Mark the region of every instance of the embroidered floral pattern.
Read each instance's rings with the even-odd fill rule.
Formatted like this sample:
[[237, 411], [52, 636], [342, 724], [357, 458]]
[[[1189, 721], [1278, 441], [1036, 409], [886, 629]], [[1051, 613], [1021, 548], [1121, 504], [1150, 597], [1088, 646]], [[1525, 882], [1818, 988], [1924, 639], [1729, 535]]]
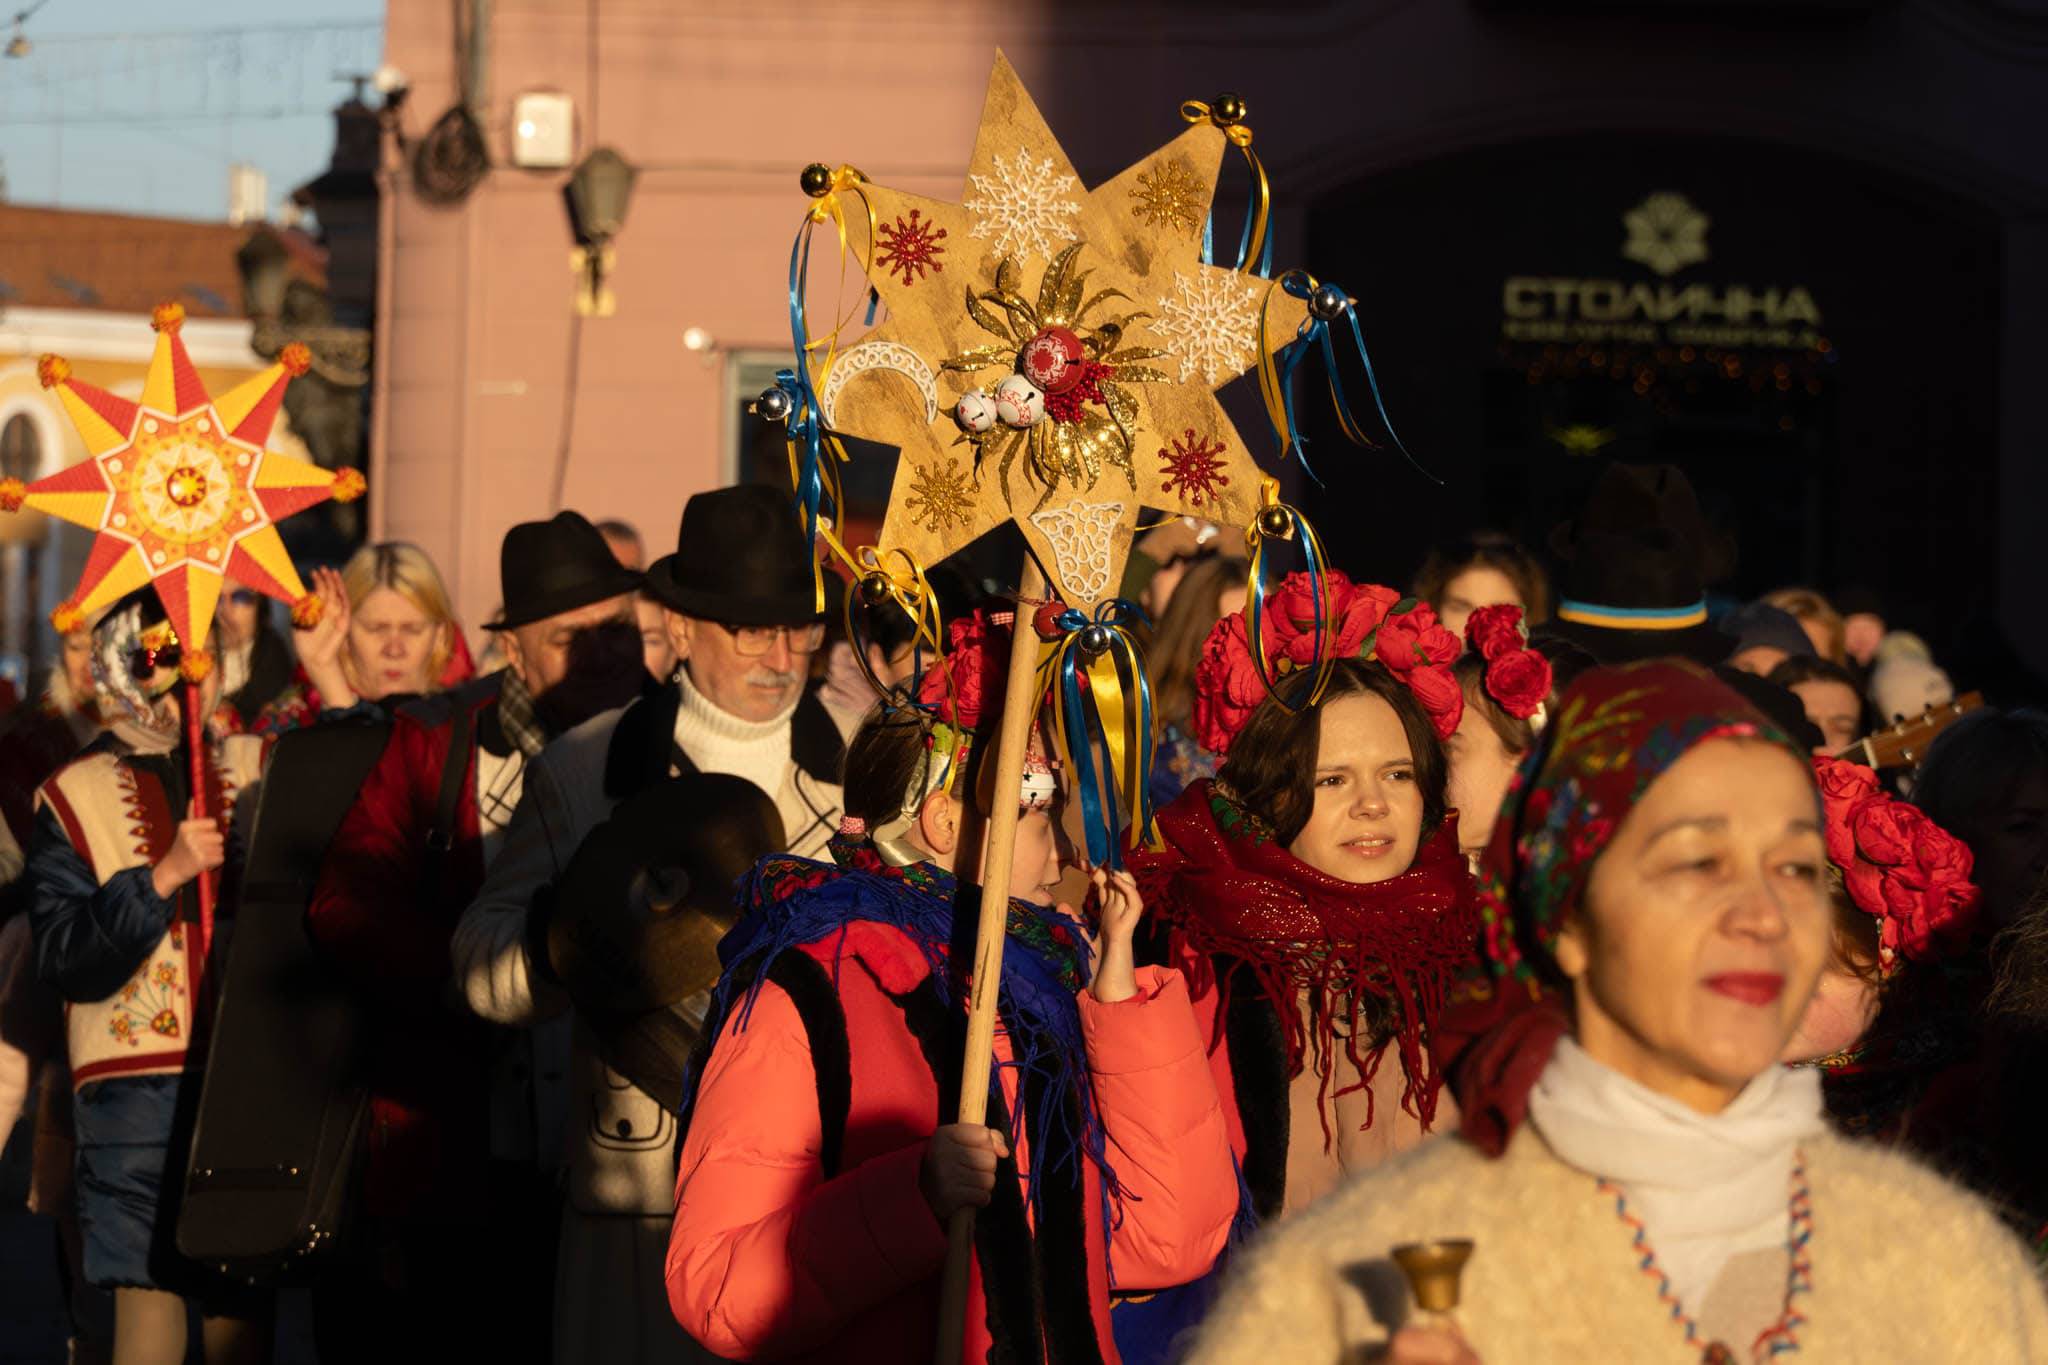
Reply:
[[[178, 1007], [182, 1001], [184, 978], [181, 968], [175, 962], [160, 959], [148, 965], [119, 990], [114, 1010], [107, 1017], [107, 1030], [114, 1040], [138, 1049], [150, 1038], [179, 1039], [183, 1031]], [[181, 938], [174, 925], [174, 936]]]

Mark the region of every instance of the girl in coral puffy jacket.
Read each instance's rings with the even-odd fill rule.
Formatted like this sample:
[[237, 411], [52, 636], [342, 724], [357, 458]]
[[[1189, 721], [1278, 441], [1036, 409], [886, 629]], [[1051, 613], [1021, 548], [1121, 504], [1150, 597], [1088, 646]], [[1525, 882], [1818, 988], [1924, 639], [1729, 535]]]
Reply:
[[[1115, 1362], [1108, 1294], [1178, 1284], [1204, 1271], [1227, 1241], [1239, 1195], [1222, 1114], [1184, 981], [1176, 969], [1133, 966], [1131, 939], [1143, 906], [1128, 876], [1095, 870], [1096, 930], [1053, 898], [1065, 851], [1058, 827], [1060, 776], [1036, 735], [1021, 792], [993, 792], [993, 749], [1009, 631], [978, 618], [956, 624], [945, 677], [935, 668], [920, 687], [930, 706], [877, 706], [850, 743], [846, 763], [846, 822], [827, 863], [776, 855], [742, 883], [743, 918], [720, 949], [726, 969], [689, 1078], [667, 1286], [678, 1321], [704, 1347], [733, 1359], [916, 1362], [932, 1357], [948, 1220], [958, 1208], [977, 1209], [964, 1358]], [[986, 814], [998, 798], [1020, 802], [987, 1126], [954, 1124]]]

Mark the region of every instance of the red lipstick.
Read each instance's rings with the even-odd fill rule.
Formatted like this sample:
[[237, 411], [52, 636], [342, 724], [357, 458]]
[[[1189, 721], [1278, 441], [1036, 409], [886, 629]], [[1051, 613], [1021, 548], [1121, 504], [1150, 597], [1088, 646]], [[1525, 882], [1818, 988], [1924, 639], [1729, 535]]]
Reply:
[[1757, 972], [1736, 972], [1719, 974], [1705, 979], [1704, 984], [1710, 989], [1742, 1003], [1761, 1007], [1775, 1002], [1783, 992], [1785, 978], [1782, 974]]

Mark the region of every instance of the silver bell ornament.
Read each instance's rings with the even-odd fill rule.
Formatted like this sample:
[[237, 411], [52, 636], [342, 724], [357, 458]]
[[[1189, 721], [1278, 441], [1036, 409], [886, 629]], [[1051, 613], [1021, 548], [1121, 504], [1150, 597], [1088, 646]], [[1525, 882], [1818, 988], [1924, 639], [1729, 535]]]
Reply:
[[1109, 651], [1113, 643], [1113, 634], [1107, 626], [1098, 623], [1086, 626], [1080, 631], [1075, 644], [1084, 657], [1091, 659], [1098, 658]]
[[1317, 319], [1326, 322], [1334, 322], [1350, 307], [1351, 301], [1339, 288], [1325, 284], [1314, 290], [1308, 302], [1308, 311]]
[[762, 392], [752, 406], [754, 412], [765, 420], [776, 423], [786, 422], [791, 414], [792, 402], [787, 391], [779, 387], [772, 387]]

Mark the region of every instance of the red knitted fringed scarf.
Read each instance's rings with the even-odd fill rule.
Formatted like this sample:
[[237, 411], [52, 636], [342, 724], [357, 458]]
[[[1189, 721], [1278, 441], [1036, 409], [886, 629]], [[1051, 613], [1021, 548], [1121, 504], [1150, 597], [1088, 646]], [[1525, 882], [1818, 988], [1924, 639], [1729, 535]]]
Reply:
[[[1401, 1106], [1425, 1125], [1432, 1123], [1442, 1079], [1424, 1046], [1455, 980], [1477, 961], [1480, 921], [1472, 880], [1457, 844], [1454, 814], [1423, 844], [1410, 870], [1387, 881], [1359, 885], [1327, 876], [1294, 857], [1218, 783], [1198, 780], [1156, 818], [1163, 847], [1135, 850], [1129, 860], [1148, 908], [1168, 930], [1170, 949], [1190, 971], [1191, 990], [1228, 992], [1232, 970], [1219, 982], [1210, 961], [1221, 953], [1248, 967], [1281, 1020], [1290, 1077], [1314, 1060], [1326, 1147], [1332, 1140], [1328, 1115], [1334, 1058], [1340, 1045], [1362, 1079], [1335, 1092], [1368, 1091], [1367, 1127], [1372, 1121], [1370, 1084], [1390, 1041], [1397, 1043], [1406, 1081]], [[1374, 1047], [1364, 1006], [1368, 998], [1387, 1003], [1393, 1034]], [[1219, 1031], [1228, 1011], [1227, 997], [1216, 1012]]]

